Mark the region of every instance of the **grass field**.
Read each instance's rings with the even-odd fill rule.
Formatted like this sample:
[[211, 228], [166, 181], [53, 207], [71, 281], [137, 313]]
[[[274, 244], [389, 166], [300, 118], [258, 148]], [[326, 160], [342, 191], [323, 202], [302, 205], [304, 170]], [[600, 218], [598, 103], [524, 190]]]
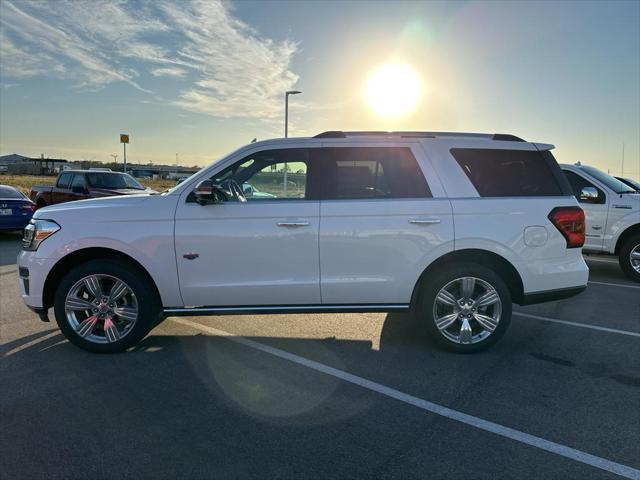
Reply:
[[[54, 185], [56, 178], [55, 176], [43, 176], [21, 175], [0, 175], [0, 184], [14, 186], [21, 190], [23, 193], [28, 194], [32, 185]], [[146, 187], [151, 188], [159, 192], [172, 187], [176, 185], [176, 180], [150, 180], [138, 179], [139, 182]]]

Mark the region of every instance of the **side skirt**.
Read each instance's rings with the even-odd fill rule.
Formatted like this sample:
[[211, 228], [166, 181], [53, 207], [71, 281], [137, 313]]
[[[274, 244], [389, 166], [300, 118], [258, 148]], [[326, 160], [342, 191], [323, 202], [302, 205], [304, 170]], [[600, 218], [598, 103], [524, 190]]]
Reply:
[[342, 313], [365, 312], [401, 312], [409, 310], [409, 304], [352, 304], [350, 305], [305, 305], [263, 306], [253, 306], [195, 307], [164, 308], [163, 312], [165, 316], [188, 316], [211, 315], [230, 315], [253, 314], [272, 314], [295, 313]]

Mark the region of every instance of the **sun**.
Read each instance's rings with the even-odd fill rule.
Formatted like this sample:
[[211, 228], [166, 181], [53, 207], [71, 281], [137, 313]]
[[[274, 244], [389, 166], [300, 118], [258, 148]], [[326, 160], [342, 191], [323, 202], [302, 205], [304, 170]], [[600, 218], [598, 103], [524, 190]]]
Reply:
[[379, 116], [395, 118], [406, 115], [416, 108], [420, 101], [423, 91], [423, 84], [418, 74], [407, 65], [391, 63], [382, 65], [372, 72], [367, 79], [364, 92], [367, 103]]

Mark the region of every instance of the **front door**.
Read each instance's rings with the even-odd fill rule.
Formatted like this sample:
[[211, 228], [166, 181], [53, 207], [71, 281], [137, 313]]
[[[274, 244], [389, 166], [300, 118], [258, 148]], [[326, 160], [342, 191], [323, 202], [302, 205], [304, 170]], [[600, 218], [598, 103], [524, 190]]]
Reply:
[[[568, 170], [563, 170], [578, 201], [585, 212], [585, 242], [583, 249], [589, 251], [599, 251], [603, 249], [604, 236], [606, 232], [607, 219], [608, 215], [608, 206], [606, 200], [606, 195], [604, 191], [592, 182], [588, 180], [583, 176]], [[598, 200], [587, 202], [580, 199], [581, 192], [584, 187], [594, 187], [598, 192]]]
[[[320, 303], [318, 244], [319, 222], [319, 202], [313, 193], [313, 170], [307, 148], [266, 150], [246, 157], [212, 176], [213, 183], [232, 193], [223, 203], [204, 205], [197, 204], [193, 195], [181, 198], [176, 214], [175, 233], [176, 256], [182, 297], [186, 306], [226, 306], [311, 305]], [[244, 192], [245, 201], [239, 196], [239, 191]], [[233, 183], [236, 188], [227, 188]]]

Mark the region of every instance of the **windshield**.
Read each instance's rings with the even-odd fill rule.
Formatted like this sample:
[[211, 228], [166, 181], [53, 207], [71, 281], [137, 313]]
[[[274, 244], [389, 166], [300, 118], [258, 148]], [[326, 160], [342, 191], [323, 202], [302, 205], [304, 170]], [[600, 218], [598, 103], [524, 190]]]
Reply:
[[625, 193], [635, 193], [635, 190], [632, 189], [627, 185], [615, 178], [593, 167], [585, 166], [579, 167], [594, 178], [599, 181], [612, 190], [616, 193], [620, 194]]
[[10, 187], [2, 186], [0, 186], [0, 198], [3, 199], [15, 199], [24, 200], [25, 198], [21, 193], [14, 189]]
[[617, 178], [624, 183], [635, 189], [640, 192], [640, 182], [634, 180], [629, 178], [625, 178], [615, 177]]
[[94, 188], [115, 189], [130, 189], [145, 190], [145, 187], [132, 177], [130, 175], [122, 173], [110, 173], [96, 172], [94, 173], [87, 173], [86, 176], [89, 185]]

